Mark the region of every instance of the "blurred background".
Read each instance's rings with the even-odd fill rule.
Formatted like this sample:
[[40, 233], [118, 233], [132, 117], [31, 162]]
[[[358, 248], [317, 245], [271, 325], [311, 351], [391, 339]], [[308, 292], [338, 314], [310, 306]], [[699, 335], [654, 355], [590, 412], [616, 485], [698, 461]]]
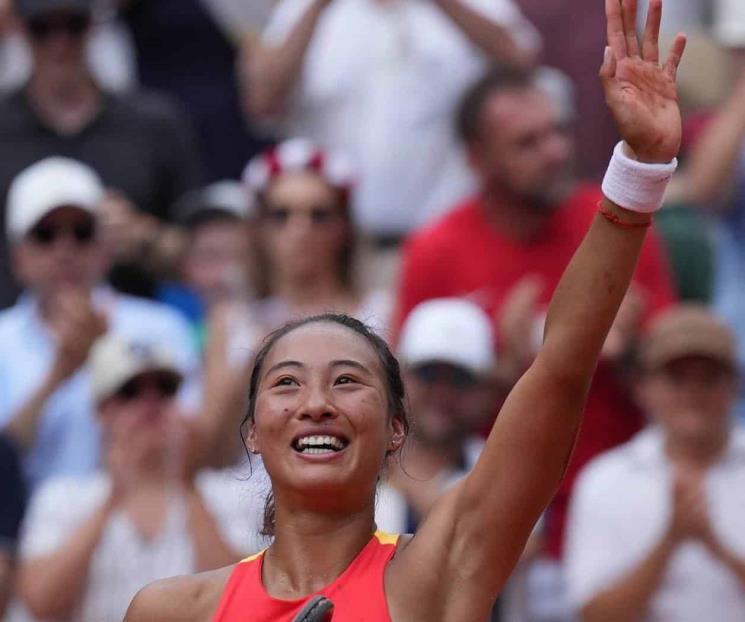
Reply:
[[[377, 496], [378, 525], [386, 531], [412, 532], [440, 493], [470, 471], [505, 396], [537, 353], [550, 294], [594, 215], [609, 154], [618, 139], [597, 79], [605, 42], [604, 2], [597, 0], [450, 0], [0, 0], [0, 450], [0, 621], [120, 621], [133, 594], [152, 580], [225, 566], [268, 545], [260, 533], [269, 483], [258, 458], [247, 459], [240, 432], [253, 353], [266, 333], [293, 318], [332, 310], [355, 315], [384, 335], [402, 362], [414, 423], [405, 453], [391, 464]], [[680, 167], [645, 246], [634, 281], [604, 349], [588, 399], [583, 427], [566, 478], [535, 532], [513, 577], [494, 605], [494, 622], [745, 621], [745, 396], [739, 377], [745, 357], [745, 4], [740, 0], [667, 0], [662, 38], [684, 31], [691, 37], [679, 78], [685, 132]]]

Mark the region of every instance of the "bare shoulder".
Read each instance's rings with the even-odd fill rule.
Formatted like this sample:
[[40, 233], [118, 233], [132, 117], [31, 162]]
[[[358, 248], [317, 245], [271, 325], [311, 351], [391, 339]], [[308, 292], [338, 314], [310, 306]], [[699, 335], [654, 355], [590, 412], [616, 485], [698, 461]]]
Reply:
[[193, 575], [176, 577], [157, 581], [140, 590], [131, 603], [123, 622], [148, 622], [154, 620], [162, 622], [210, 622], [218, 606], [226, 584], [234, 566], [230, 566], [217, 570]]

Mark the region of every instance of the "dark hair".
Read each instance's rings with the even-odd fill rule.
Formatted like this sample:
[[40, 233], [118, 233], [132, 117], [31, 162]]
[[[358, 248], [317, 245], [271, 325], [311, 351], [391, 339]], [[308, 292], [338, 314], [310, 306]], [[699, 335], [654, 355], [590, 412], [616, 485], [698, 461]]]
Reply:
[[482, 124], [483, 110], [487, 101], [493, 94], [511, 90], [521, 90], [528, 89], [535, 85], [535, 75], [533, 71], [512, 66], [500, 65], [493, 67], [469, 88], [465, 92], [457, 109], [455, 120], [457, 134], [465, 144], [470, 144], [479, 139]]
[[[389, 412], [394, 417], [398, 417], [402, 422], [405, 433], [408, 435], [410, 426], [406, 404], [405, 390], [399, 364], [386, 342], [363, 322], [344, 314], [327, 313], [304, 318], [287, 323], [270, 333], [264, 340], [255, 357], [250, 379], [247, 411], [241, 424], [241, 434], [245, 447], [245, 438], [244, 433], [246, 425], [254, 420], [259, 382], [264, 361], [279, 340], [295, 330], [310, 324], [319, 323], [328, 323], [342, 326], [354, 332], [366, 340], [375, 351], [384, 373]], [[275, 510], [273, 493], [269, 492], [266, 500], [262, 535], [273, 536], [275, 524]]]

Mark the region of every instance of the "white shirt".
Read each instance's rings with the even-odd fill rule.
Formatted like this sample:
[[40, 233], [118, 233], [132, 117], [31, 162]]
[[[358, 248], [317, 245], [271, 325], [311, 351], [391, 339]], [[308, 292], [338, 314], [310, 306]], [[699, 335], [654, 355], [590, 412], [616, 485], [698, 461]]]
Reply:
[[[124, 513], [113, 514], [105, 528], [89, 565], [88, 583], [80, 604], [70, 619], [79, 622], [121, 622], [130, 602], [139, 589], [156, 580], [171, 576], [196, 572], [195, 555], [187, 521], [186, 507], [181, 498], [175, 495], [171, 501], [164, 528], [153, 540], [145, 541]], [[81, 478], [63, 477], [48, 480], [32, 498], [22, 533], [20, 555], [25, 560], [51, 555], [103, 503], [110, 489], [110, 480], [105, 473], [98, 473]], [[263, 517], [264, 499], [258, 492], [263, 489], [250, 481], [260, 473], [256, 472], [248, 479], [232, 470], [200, 472], [196, 482], [197, 488], [227, 543], [240, 554], [255, 553], [266, 546], [265, 540], [258, 535]], [[26, 613], [18, 612], [15, 619], [20, 621], [33, 619]], [[259, 464], [257, 470], [264, 472]]]
[[[671, 470], [664, 453], [662, 431], [653, 427], [643, 431], [628, 443], [599, 457], [587, 466], [576, 483], [568, 520], [565, 559], [567, 581], [570, 601], [578, 609], [588, 603], [594, 596], [620, 579], [639, 564], [661, 539], [669, 523], [671, 511]], [[740, 622], [745, 619], [745, 588], [728, 569], [710, 555], [702, 543], [688, 541], [679, 546], [671, 558], [660, 586], [652, 598], [644, 622]], [[724, 545], [745, 560], [745, 430], [734, 429], [725, 457], [709, 471], [705, 482], [710, 517], [715, 530]]]
[[[370, 0], [335, 0], [323, 11], [307, 52], [299, 84], [286, 108], [283, 127], [287, 135], [311, 138], [325, 147], [345, 153], [355, 162], [359, 175], [355, 196], [355, 219], [363, 231], [380, 235], [403, 234], [439, 215], [473, 190], [474, 184], [454, 132], [454, 112], [465, 88], [474, 82], [488, 66], [484, 56], [431, 0], [396, 0], [386, 4]], [[464, 0], [469, 6], [504, 26], [525, 48], [538, 48], [539, 36], [511, 0]], [[280, 0], [265, 32], [265, 40], [272, 45], [281, 44], [313, 0]]]
[[[84, 368], [61, 385], [45, 405], [33, 447], [24, 460], [24, 473], [32, 488], [51, 475], [78, 475], [91, 472], [97, 465], [99, 452], [99, 430], [94, 416], [89, 376]], [[9, 420], [41, 384], [53, 361], [55, 349], [51, 334], [40, 318], [35, 300], [25, 295], [16, 305], [0, 313], [0, 426]], [[169, 352], [189, 380], [187, 389], [193, 389], [199, 365], [188, 323], [175, 312], [161, 304], [115, 293], [107, 288], [99, 288], [94, 295], [95, 303], [106, 311], [111, 332], [149, 344], [156, 344]]]

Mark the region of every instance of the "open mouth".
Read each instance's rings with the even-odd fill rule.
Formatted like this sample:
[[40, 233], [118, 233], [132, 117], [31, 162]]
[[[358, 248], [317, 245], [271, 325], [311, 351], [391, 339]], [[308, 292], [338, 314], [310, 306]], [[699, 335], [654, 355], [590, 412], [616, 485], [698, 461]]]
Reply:
[[349, 443], [347, 439], [338, 436], [318, 435], [307, 435], [296, 438], [292, 444], [293, 449], [299, 453], [309, 455], [315, 455], [335, 453], [341, 451], [347, 447]]

